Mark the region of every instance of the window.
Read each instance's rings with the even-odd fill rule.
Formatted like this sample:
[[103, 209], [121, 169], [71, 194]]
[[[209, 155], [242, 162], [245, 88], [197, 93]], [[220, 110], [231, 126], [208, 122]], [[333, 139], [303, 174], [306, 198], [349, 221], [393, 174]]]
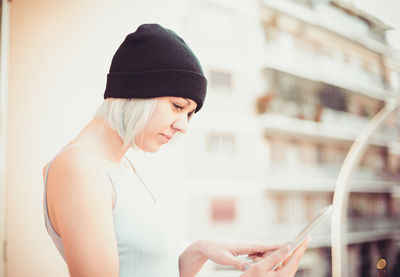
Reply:
[[321, 105], [327, 108], [333, 109], [334, 110], [347, 112], [348, 110], [348, 101], [343, 91], [340, 89], [336, 87], [328, 85], [325, 85], [319, 94], [320, 102]]
[[269, 138], [270, 148], [270, 158], [274, 165], [275, 164], [281, 164], [284, 162], [285, 158], [285, 154], [287, 147], [287, 143], [284, 139], [274, 138]]
[[216, 134], [211, 134], [208, 136], [207, 143], [207, 151], [210, 152], [219, 153], [230, 154], [234, 154], [235, 150], [235, 139], [233, 134], [214, 133]]
[[390, 79], [391, 85], [394, 90], [396, 90], [400, 89], [400, 77], [399, 73], [395, 72], [396, 71], [391, 71], [390, 75]]
[[216, 70], [210, 70], [209, 73], [210, 88], [216, 90], [220, 91], [231, 92], [232, 90], [232, 76], [229, 72], [225, 72]]
[[217, 198], [211, 200], [211, 213], [212, 221], [215, 222], [231, 222], [235, 220], [236, 208], [235, 209], [236, 206], [235, 199], [231, 198]]
[[276, 211], [275, 214], [275, 222], [278, 224], [283, 224], [287, 223], [287, 214], [288, 216], [287, 209], [288, 205], [287, 196], [286, 196], [282, 194], [276, 194], [274, 198]]

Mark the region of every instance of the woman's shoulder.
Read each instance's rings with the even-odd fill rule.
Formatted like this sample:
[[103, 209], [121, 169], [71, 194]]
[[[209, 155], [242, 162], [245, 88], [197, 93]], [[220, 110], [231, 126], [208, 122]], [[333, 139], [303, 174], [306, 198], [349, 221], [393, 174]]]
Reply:
[[63, 209], [69, 210], [72, 205], [81, 209], [86, 209], [87, 206], [94, 205], [99, 207], [104, 206], [108, 206], [112, 203], [113, 195], [112, 187], [110, 184], [106, 168], [100, 158], [97, 157], [84, 149], [77, 147], [71, 147], [60, 154], [53, 160], [48, 171], [48, 175], [46, 187], [47, 202], [50, 209], [50, 215], [52, 215], [51, 209], [55, 208], [59, 211]]
[[[79, 146], [74, 146], [64, 150], [51, 161], [50, 167], [48, 170], [48, 178], [47, 182], [57, 187], [67, 183], [69, 187], [85, 183], [85, 186], [91, 186], [91, 184], [102, 182], [105, 183], [107, 180], [107, 169], [105, 163], [102, 159]], [[49, 164], [46, 164], [43, 170], [43, 175], [44, 179]]]
[[70, 146], [68, 145], [61, 150], [55, 157], [55, 158], [44, 166], [43, 170], [44, 174], [50, 164], [51, 172], [64, 172], [70, 174], [78, 174], [83, 173], [89, 171], [99, 171], [104, 170], [104, 163], [102, 163], [101, 159], [92, 154], [81, 146]]

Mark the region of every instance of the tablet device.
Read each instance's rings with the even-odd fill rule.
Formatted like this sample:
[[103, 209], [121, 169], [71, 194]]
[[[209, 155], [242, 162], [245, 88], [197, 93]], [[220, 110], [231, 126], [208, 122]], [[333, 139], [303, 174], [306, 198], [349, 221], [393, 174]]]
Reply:
[[289, 243], [289, 247], [290, 249], [286, 256], [282, 259], [274, 266], [272, 270], [275, 270], [282, 265], [283, 261], [287, 259], [300, 245], [304, 240], [308, 238], [318, 225], [320, 225], [330, 214], [332, 210], [332, 205], [330, 205], [321, 210], [311, 221], [295, 238], [293, 242]]

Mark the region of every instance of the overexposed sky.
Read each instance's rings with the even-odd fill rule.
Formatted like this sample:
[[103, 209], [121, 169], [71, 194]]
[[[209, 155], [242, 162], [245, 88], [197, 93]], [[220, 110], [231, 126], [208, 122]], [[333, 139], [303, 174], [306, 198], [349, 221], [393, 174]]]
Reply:
[[386, 24], [394, 28], [395, 29], [387, 32], [387, 39], [389, 43], [398, 50], [400, 50], [400, 0], [353, 0], [348, 2], [353, 2], [357, 7], [380, 19]]

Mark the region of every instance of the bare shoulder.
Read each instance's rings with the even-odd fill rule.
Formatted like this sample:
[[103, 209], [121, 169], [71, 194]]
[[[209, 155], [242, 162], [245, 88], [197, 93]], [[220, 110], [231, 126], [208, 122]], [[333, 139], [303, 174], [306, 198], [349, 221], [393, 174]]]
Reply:
[[46, 195], [47, 202], [50, 218], [56, 230], [61, 232], [60, 227], [61, 221], [65, 222], [69, 220], [70, 216], [77, 218], [76, 214], [83, 210], [87, 210], [94, 206], [99, 211], [112, 208], [113, 192], [107, 174], [106, 166], [102, 160], [94, 155], [78, 147], [74, 147], [65, 151], [55, 158], [50, 167], [48, 175]]
[[[55, 186], [61, 185], [66, 182], [73, 187], [72, 181], [88, 181], [88, 185], [94, 183], [89, 181], [99, 182], [107, 177], [106, 172], [106, 168], [101, 159], [79, 147], [72, 147], [55, 158], [50, 167], [48, 175], [48, 185]], [[43, 174], [45, 174], [48, 164], [43, 169]]]

